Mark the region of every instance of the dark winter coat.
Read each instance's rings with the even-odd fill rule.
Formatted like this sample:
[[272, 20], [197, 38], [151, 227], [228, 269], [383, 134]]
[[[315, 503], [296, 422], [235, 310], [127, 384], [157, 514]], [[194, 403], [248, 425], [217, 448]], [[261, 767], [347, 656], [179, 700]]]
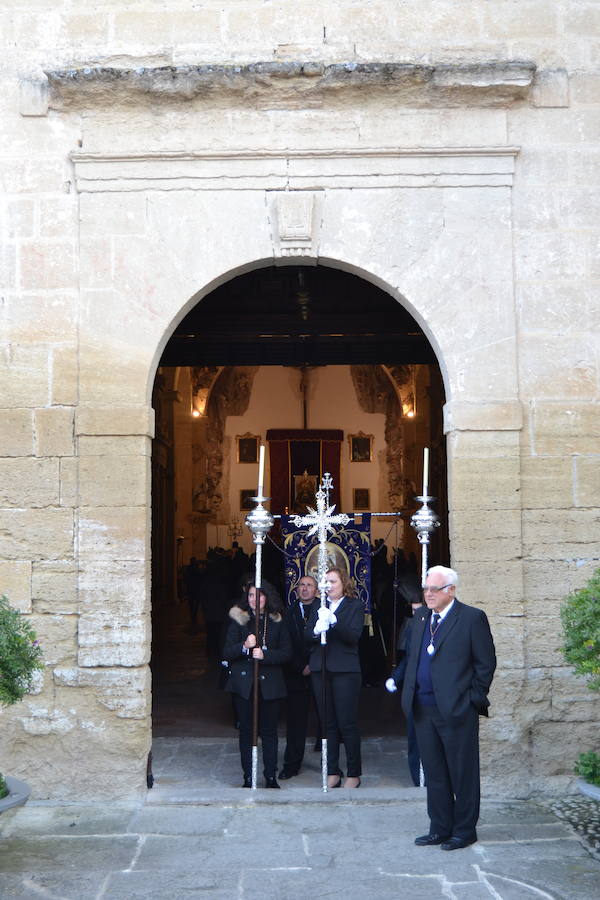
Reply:
[[[226, 634], [223, 657], [229, 664], [230, 673], [226, 684], [225, 690], [249, 699], [254, 681], [255, 662], [251, 655], [251, 651], [245, 654], [243, 646], [248, 635], [255, 633], [255, 621], [253, 613], [234, 605], [229, 612], [231, 620]], [[268, 613], [266, 633], [266, 647], [263, 660], [258, 663], [260, 693], [265, 700], [279, 699], [287, 695], [282, 665], [292, 657], [291, 639], [280, 613]], [[258, 634], [263, 635], [262, 616]]]

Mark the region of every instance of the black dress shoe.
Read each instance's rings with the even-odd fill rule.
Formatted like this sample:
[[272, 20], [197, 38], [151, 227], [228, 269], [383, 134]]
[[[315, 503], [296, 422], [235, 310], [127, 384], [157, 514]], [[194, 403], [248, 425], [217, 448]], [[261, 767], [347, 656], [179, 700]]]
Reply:
[[476, 837], [464, 838], [453, 836], [448, 839], [441, 844], [441, 849], [447, 851], [455, 850], [464, 848], [476, 842], [477, 838]]
[[446, 835], [445, 836], [434, 833], [432, 834], [428, 834], [417, 837], [414, 842], [416, 846], [423, 846], [440, 845], [451, 840], [450, 836]]
[[280, 787], [275, 777], [265, 777], [265, 786], [266, 788], [270, 788], [279, 789]]
[[280, 780], [287, 780], [299, 774], [299, 770], [290, 770], [285, 768], [280, 771], [278, 776]]
[[243, 787], [246, 788], [251, 788], [252, 786], [252, 782], [250, 777], [245, 776], [243, 782]]

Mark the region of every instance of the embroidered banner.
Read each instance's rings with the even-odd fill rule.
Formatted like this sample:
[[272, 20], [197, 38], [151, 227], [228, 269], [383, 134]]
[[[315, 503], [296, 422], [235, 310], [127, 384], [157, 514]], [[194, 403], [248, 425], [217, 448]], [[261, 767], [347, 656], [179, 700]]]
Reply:
[[[351, 521], [346, 525], [333, 526], [335, 530], [329, 537], [327, 544], [328, 557], [330, 565], [345, 569], [353, 580], [366, 614], [371, 612], [370, 593], [371, 564], [370, 549], [370, 533], [371, 515], [366, 513], [359, 517], [361, 521]], [[318, 535], [307, 536], [309, 526], [297, 528], [290, 520], [289, 516], [283, 515], [280, 521], [281, 533], [285, 558], [286, 599], [288, 603], [294, 602], [296, 582], [304, 575], [318, 576]]]

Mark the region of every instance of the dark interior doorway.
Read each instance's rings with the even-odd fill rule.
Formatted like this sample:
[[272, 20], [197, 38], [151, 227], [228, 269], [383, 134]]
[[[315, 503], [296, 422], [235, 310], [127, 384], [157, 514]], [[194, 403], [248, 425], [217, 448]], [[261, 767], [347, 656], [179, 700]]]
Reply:
[[[170, 374], [180, 366], [315, 365], [429, 366], [431, 374], [431, 420], [428, 425], [430, 446], [437, 446], [440, 463], [434, 475], [433, 491], [439, 498], [436, 508], [442, 522], [430, 557], [436, 561], [448, 562], [445, 453], [442, 427], [443, 385], [435, 354], [422, 330], [401, 304], [380, 289], [354, 275], [321, 265], [314, 267], [287, 266], [262, 268], [230, 280], [201, 300], [178, 325], [163, 354], [155, 383], [154, 402], [157, 418], [157, 435], [153, 447], [152, 524], [152, 620], [153, 732], [155, 736], [236, 737], [230, 696], [222, 691], [222, 671], [218, 661], [207, 652], [206, 630], [200, 617], [197, 627], [191, 622], [182, 581], [182, 568], [173, 517], [174, 432], [160, 399], [169, 392]], [[361, 729], [364, 736], [398, 735], [402, 728], [398, 697], [388, 695], [382, 686], [389, 669], [362, 690]]]

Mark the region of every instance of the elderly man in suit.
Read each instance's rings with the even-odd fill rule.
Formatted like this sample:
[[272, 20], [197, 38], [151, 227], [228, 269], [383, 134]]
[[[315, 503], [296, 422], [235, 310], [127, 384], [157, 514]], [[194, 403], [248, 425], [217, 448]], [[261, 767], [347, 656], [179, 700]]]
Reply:
[[489, 704], [487, 696], [496, 666], [495, 649], [487, 618], [483, 611], [460, 602], [456, 597], [458, 577], [454, 570], [437, 565], [428, 571], [424, 592], [426, 607], [414, 617], [401, 705], [406, 715], [413, 714], [417, 737], [427, 784], [427, 803], [430, 825], [429, 833], [416, 838], [417, 846], [440, 845], [443, 850], [456, 850], [467, 846], [477, 841], [476, 824], [479, 816], [480, 794], [479, 751], [479, 715], [486, 715]]

